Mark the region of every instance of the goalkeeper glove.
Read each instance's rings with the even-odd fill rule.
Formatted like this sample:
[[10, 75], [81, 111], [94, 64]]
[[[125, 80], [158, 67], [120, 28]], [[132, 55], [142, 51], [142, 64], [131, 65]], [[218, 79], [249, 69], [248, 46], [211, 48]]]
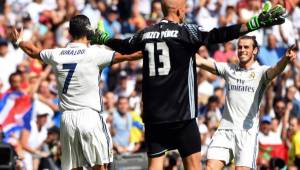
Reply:
[[271, 4], [268, 0], [264, 5], [262, 13], [261, 13], [257, 16], [252, 17], [247, 23], [247, 26], [249, 31], [253, 31], [258, 29], [262, 27], [269, 27], [275, 25], [281, 24], [285, 22], [285, 17], [286, 9], [280, 5], [276, 5], [275, 7], [271, 8]]
[[94, 32], [94, 34], [92, 37], [91, 35], [90, 42], [92, 45], [95, 44], [99, 44], [101, 45], [106, 43], [110, 38], [109, 33], [105, 32], [103, 22], [103, 20], [99, 20], [97, 28]]

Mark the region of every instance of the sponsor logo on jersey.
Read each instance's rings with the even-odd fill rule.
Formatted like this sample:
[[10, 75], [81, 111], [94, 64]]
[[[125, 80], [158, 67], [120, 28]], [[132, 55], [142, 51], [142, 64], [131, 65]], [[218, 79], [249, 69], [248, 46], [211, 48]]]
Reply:
[[233, 91], [231, 90], [235, 91], [248, 92], [253, 92], [251, 93], [255, 92], [255, 88], [251, 86], [245, 85], [245, 80], [240, 79], [236, 79], [236, 83], [238, 84], [227, 84], [226, 88], [227, 88], [228, 91]]

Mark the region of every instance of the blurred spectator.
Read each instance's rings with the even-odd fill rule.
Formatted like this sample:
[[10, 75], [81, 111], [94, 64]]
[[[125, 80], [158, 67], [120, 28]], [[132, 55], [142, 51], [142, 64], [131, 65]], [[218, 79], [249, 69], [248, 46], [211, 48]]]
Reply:
[[114, 92], [117, 96], [129, 97], [133, 90], [134, 90], [134, 86], [130, 85], [128, 81], [128, 76], [126, 72], [127, 71], [121, 71], [120, 74], [119, 80], [116, 88]]
[[113, 144], [114, 148], [117, 153], [126, 153], [131, 152], [133, 148], [130, 144], [130, 131], [132, 127], [132, 118], [129, 112], [129, 102], [127, 97], [119, 97], [117, 104], [117, 109], [118, 110], [113, 113], [113, 120], [111, 128], [113, 140]]
[[39, 165], [39, 158], [45, 157], [49, 157], [49, 153], [41, 151], [41, 147], [42, 145], [47, 136], [47, 129], [45, 125], [47, 121], [48, 115], [48, 113], [39, 112], [38, 111], [36, 120], [32, 120], [30, 123], [30, 127], [25, 128], [21, 131], [20, 140], [21, 143], [24, 150], [24, 154], [26, 166], [27, 169], [37, 170]]
[[[135, 5], [133, 9], [131, 17], [130, 17], [128, 22], [130, 22], [128, 23], [134, 27], [134, 31], [133, 29], [134, 32], [137, 31], [144, 29], [146, 26], [146, 22], [143, 16], [140, 14], [138, 9], [136, 5]], [[150, 3], [150, 2], [151, 1], [147, 0], [146, 1]]]
[[103, 11], [104, 13], [105, 7], [104, 1], [100, 0], [88, 0], [89, 3], [87, 3], [81, 13], [84, 15], [86, 15], [89, 19], [91, 23], [92, 28], [95, 29], [97, 28], [97, 25], [101, 17]]
[[[144, 142], [144, 125], [141, 118], [140, 113], [138, 113], [134, 111], [130, 111], [130, 114], [132, 118], [132, 126], [130, 130], [130, 144], [133, 146], [130, 146], [134, 148], [130, 149], [133, 151], [131, 152], [136, 152], [140, 150], [142, 146], [142, 142]], [[145, 149], [144, 147], [143, 149]]]
[[137, 11], [135, 11], [139, 13], [144, 17], [149, 16], [149, 15], [151, 12], [151, 4], [153, 1], [151, 3], [151, 0], [133, 0], [135, 4], [134, 7], [135, 7]]
[[272, 158], [269, 163], [269, 168], [272, 169], [278, 169], [282, 170], [287, 169], [285, 161], [279, 158]]
[[49, 129], [48, 128], [48, 132], [47, 137], [44, 142], [42, 146], [42, 150], [45, 152], [49, 153], [49, 156], [45, 158], [41, 158], [40, 162], [39, 167], [38, 169], [42, 169], [59, 170], [60, 168], [60, 158], [61, 152], [59, 140], [59, 130], [57, 127], [53, 127]]
[[198, 128], [200, 133], [201, 145], [201, 155], [204, 159], [206, 157], [206, 153], [207, 151], [208, 145], [210, 141], [211, 136], [210, 135], [208, 129], [206, 125], [206, 119], [205, 115], [199, 115], [198, 118]]
[[[239, 1], [242, 3], [246, 3], [244, 7], [238, 8], [238, 14], [239, 18], [238, 19], [238, 23], [246, 23], [251, 17], [256, 15], [256, 17], [259, 13], [262, 5], [260, 0], [249, 0], [247, 1]], [[263, 45], [263, 41], [264, 31], [263, 29], [259, 29], [259, 30], [254, 31], [247, 34], [247, 35], [251, 36], [255, 36], [259, 46]]]
[[237, 23], [238, 19], [238, 18], [235, 7], [236, 4], [235, 4], [234, 0], [230, 0], [232, 1], [227, 1], [226, 8], [226, 10], [224, 14], [220, 16], [220, 18], [219, 22], [220, 26], [227, 26], [232, 25]]
[[291, 160], [294, 160], [293, 163], [299, 170], [300, 166], [300, 119], [295, 117], [292, 117], [289, 122], [289, 127], [291, 131], [292, 134], [291, 141], [290, 157], [294, 159]]
[[104, 110], [102, 114], [103, 114], [103, 118], [106, 122], [108, 127], [110, 128], [112, 124], [113, 120], [113, 113], [117, 111], [116, 106], [115, 108], [116, 101], [116, 97], [114, 93], [109, 91], [110, 92], [107, 92], [104, 96]]
[[288, 155], [287, 149], [284, 144], [280, 137], [276, 133], [272, 131], [272, 119], [269, 115], [265, 115], [261, 118], [260, 125], [260, 129], [258, 135], [259, 145], [259, 149], [258, 164], [262, 165], [267, 167], [272, 157], [280, 158], [286, 161], [287, 161], [287, 153]]
[[141, 99], [142, 93], [142, 79], [140, 78], [136, 80], [137, 82], [135, 84], [135, 88], [129, 97], [129, 101], [130, 109], [136, 112], [140, 115], [141, 113], [141, 107], [142, 97]]
[[218, 4], [213, 4], [215, 3], [214, 1], [204, 0], [200, 0], [199, 2], [199, 6], [197, 10], [195, 15], [196, 23], [202, 27], [202, 29], [208, 31], [214, 28], [218, 27], [218, 18], [220, 5]]
[[275, 37], [277, 41], [278, 47], [286, 47], [291, 45], [295, 43], [297, 32], [289, 18], [288, 18], [284, 21], [286, 22], [280, 25], [280, 26], [278, 25], [274, 27], [272, 27], [270, 31], [267, 30], [267, 32], [268, 32], [272, 33]]
[[7, 40], [0, 37], [0, 78], [2, 81], [3, 85], [2, 92], [3, 92], [9, 89], [9, 76], [16, 71], [17, 65], [22, 62], [23, 58], [23, 56], [15, 55], [15, 53], [14, 49], [10, 48]]
[[260, 64], [265, 65], [271, 66], [277, 63], [282, 55], [284, 54], [285, 50], [286, 49], [277, 47], [277, 41], [274, 35], [273, 34], [269, 34], [268, 37], [268, 42], [267, 46], [263, 46], [261, 47], [259, 52], [257, 56], [257, 60], [258, 60]]
[[45, 10], [48, 9], [47, 6], [42, 3], [42, 0], [33, 0], [31, 3], [30, 1], [26, 7], [25, 6], [24, 12], [25, 12], [29, 13], [32, 20], [34, 24], [37, 24], [39, 22], [39, 18], [40, 14], [41, 13]]
[[[288, 102], [292, 103], [293, 106], [290, 114], [291, 117], [300, 117], [300, 101], [295, 98], [295, 96], [297, 92], [297, 88], [294, 86], [289, 86], [286, 91], [286, 97], [285, 97], [287, 101]], [[299, 94], [299, 91], [298, 92]]]
[[236, 56], [235, 47], [234, 49], [234, 44], [231, 42], [228, 42], [224, 43], [220, 50], [217, 50], [214, 54], [213, 58], [218, 62], [226, 62], [230, 59], [228, 58], [234, 57]]
[[177, 170], [181, 169], [181, 166], [180, 166], [182, 163], [182, 161], [181, 161], [179, 153], [172, 151], [170, 152], [168, 152], [166, 156], [166, 160], [164, 164], [164, 169], [167, 170]]
[[208, 99], [208, 100], [207, 104], [199, 109], [199, 115], [203, 115], [208, 119], [216, 121], [217, 125], [218, 124], [222, 117], [221, 111], [219, 107], [220, 105], [220, 101], [218, 97], [216, 96], [211, 95]]
[[207, 79], [208, 72], [202, 69], [201, 68], [198, 74], [197, 81], [198, 87], [198, 97], [200, 105], [206, 104], [209, 97], [209, 96], [213, 95], [213, 92], [214, 88], [211, 83], [208, 82]]
[[148, 25], [152, 25], [152, 24], [156, 23], [163, 18], [162, 10], [160, 1], [158, 0], [153, 0], [151, 4], [151, 11], [148, 22]]
[[121, 25], [118, 20], [119, 15], [119, 11], [118, 11], [116, 6], [114, 6], [109, 8], [105, 10], [106, 17], [103, 21], [105, 31], [108, 32], [111, 37], [120, 37], [121, 29]]

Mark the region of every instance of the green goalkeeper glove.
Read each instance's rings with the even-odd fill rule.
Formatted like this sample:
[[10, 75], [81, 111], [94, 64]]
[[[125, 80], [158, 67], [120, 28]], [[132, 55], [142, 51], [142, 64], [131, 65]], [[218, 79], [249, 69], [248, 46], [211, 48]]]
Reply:
[[249, 31], [253, 31], [258, 29], [262, 27], [269, 27], [274, 25], [278, 25], [284, 23], [286, 15], [285, 16], [286, 10], [286, 9], [280, 5], [276, 5], [276, 6], [272, 8], [271, 5], [270, 1], [268, 1], [264, 4], [262, 13], [261, 13], [257, 16], [252, 17], [247, 23], [247, 26]]
[[99, 44], [101, 45], [106, 43], [110, 38], [110, 37], [108, 32], [105, 32], [104, 27], [103, 20], [99, 20], [97, 28], [94, 32], [94, 35], [90, 37], [90, 42], [92, 45], [95, 44]]

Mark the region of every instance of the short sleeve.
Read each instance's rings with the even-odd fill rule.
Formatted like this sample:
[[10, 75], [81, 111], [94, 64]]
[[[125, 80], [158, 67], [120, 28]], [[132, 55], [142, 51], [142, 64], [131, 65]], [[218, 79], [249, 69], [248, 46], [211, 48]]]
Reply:
[[97, 63], [98, 66], [102, 67], [109, 66], [111, 65], [114, 58], [115, 51], [108, 49], [102, 46], [100, 47], [96, 47], [94, 51], [97, 54], [93, 54], [93, 56], [95, 56], [93, 59], [95, 63]]
[[218, 75], [224, 77], [225, 77], [226, 71], [229, 67], [228, 63], [222, 62], [214, 62], [214, 65]]
[[45, 49], [40, 52], [40, 57], [43, 61], [43, 62], [47, 64], [51, 64], [51, 63], [53, 59], [53, 50], [49, 49]]

